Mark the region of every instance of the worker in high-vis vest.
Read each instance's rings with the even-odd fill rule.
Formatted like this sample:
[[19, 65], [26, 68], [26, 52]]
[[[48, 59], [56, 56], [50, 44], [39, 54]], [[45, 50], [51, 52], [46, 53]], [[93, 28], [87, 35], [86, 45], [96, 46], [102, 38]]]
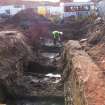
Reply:
[[57, 43], [57, 42], [61, 42], [61, 37], [63, 34], [63, 32], [58, 31], [54, 31], [52, 32], [53, 38], [53, 42], [55, 46]]

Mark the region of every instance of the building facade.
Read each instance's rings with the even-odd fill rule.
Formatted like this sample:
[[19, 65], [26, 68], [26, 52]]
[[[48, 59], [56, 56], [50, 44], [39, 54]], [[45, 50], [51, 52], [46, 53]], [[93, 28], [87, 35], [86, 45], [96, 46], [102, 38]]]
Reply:
[[0, 15], [14, 15], [21, 11], [22, 10], [26, 9], [25, 8], [25, 6], [23, 5], [1, 5], [0, 8]]

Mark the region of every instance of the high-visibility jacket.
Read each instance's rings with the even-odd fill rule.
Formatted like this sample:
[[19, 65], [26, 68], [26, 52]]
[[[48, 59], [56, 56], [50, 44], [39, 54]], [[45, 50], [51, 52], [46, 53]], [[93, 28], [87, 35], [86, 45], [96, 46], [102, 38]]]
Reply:
[[58, 31], [54, 31], [52, 32], [53, 38], [59, 38], [60, 36], [60, 32]]

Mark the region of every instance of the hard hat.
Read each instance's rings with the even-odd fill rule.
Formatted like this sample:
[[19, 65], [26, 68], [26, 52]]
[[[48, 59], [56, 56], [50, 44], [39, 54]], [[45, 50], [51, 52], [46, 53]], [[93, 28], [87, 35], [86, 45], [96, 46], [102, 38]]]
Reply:
[[60, 32], [61, 36], [63, 33], [64, 32]]

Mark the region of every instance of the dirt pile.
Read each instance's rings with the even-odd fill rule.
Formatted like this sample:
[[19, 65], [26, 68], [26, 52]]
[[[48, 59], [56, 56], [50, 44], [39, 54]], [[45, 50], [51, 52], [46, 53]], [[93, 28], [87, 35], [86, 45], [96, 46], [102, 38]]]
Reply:
[[65, 96], [66, 105], [88, 105], [104, 105], [105, 103], [105, 81], [105, 77], [103, 73], [96, 63], [91, 58], [87, 53], [83, 50], [78, 41], [74, 41], [70, 40], [71, 41], [67, 41], [69, 42], [65, 44], [64, 53], [64, 61], [65, 59], [64, 66], [64, 72], [63, 72], [65, 76], [64, 80], [65, 86], [64, 84]]
[[60, 28], [65, 32], [63, 33], [67, 33], [67, 35], [65, 35], [65, 37], [67, 40], [70, 39], [76, 40], [80, 40], [82, 47], [85, 48], [86, 51], [88, 51], [89, 55], [98, 63], [101, 68], [102, 66], [102, 69], [105, 69], [105, 53], [104, 55], [105, 49], [105, 23], [101, 18], [97, 18], [94, 20], [93, 21], [92, 17], [90, 17], [85, 19], [73, 21], [69, 20], [71, 19], [66, 20], [64, 24], [63, 24], [64, 26]]
[[90, 27], [87, 33], [87, 40], [88, 52], [91, 57], [98, 63], [100, 67], [102, 67], [103, 70], [105, 67], [104, 68], [105, 62], [104, 63], [105, 56], [104, 51], [105, 53], [105, 23], [103, 21], [99, 20], [95, 20], [93, 25], [91, 26], [93, 27]]
[[[67, 103], [66, 103], [67, 105], [71, 104], [71, 103], [76, 105], [78, 104], [83, 105], [87, 104], [91, 105], [100, 105], [105, 104], [104, 98], [105, 98], [104, 92], [105, 90], [105, 85], [104, 83], [105, 79], [104, 74], [105, 76], [105, 22], [102, 20], [98, 18], [92, 22], [88, 23], [86, 21], [80, 24], [77, 22], [76, 25], [72, 26], [73, 27], [77, 25], [78, 28], [73, 28], [79, 30], [75, 33], [77, 34], [80, 33], [79, 39], [82, 39], [83, 43], [81, 43], [82, 47], [78, 47], [80, 46], [79, 42], [77, 45], [77, 42], [69, 41], [65, 47], [65, 53], [66, 53], [64, 57], [65, 62], [67, 62], [67, 64], [63, 64], [65, 65], [64, 72], [66, 76], [64, 76], [65, 86], [65, 93], [68, 93], [64, 96], [70, 96], [66, 98]], [[84, 103], [84, 97], [87, 98], [86, 101], [86, 103]], [[88, 54], [84, 51], [82, 50], [84, 47]], [[78, 81], [79, 77], [81, 79]], [[83, 92], [82, 94], [82, 90], [83, 88]], [[71, 63], [68, 64], [68, 62], [69, 62]], [[80, 25], [80, 29], [79, 26], [79, 24]], [[72, 91], [72, 92], [70, 91], [71, 89]], [[81, 27], [82, 25], [82, 29]], [[73, 35], [75, 35], [74, 33]], [[69, 75], [70, 73], [70, 77]], [[80, 87], [80, 91], [79, 89]], [[68, 58], [68, 61], [67, 60]], [[83, 96], [84, 95], [86, 96]]]
[[87, 34], [88, 39], [88, 43], [93, 44], [91, 45], [95, 45], [99, 43], [101, 43], [99, 42], [103, 40], [105, 30], [103, 29], [105, 29], [105, 25], [103, 21], [99, 20], [95, 20], [91, 26], [92, 27], [89, 27]]
[[[45, 18], [34, 13], [34, 11], [30, 9], [22, 11], [21, 12], [17, 14], [13, 17], [9, 18], [7, 21], [0, 23], [0, 66], [0, 86], [3, 87], [3, 91], [4, 91], [10, 95], [15, 96], [29, 97], [34, 96], [63, 96], [63, 88], [61, 89], [57, 89], [57, 85], [60, 79], [60, 78], [45, 76], [48, 74], [46, 73], [51, 73], [56, 71], [57, 69], [53, 63], [54, 57], [55, 59], [56, 54], [52, 54], [51, 57], [53, 58], [47, 57], [46, 56], [46, 52], [43, 52], [43, 54], [41, 56], [37, 50], [40, 47], [39, 42], [40, 37], [49, 37], [49, 27], [50, 21]], [[36, 54], [38, 53], [39, 55]]]
[[21, 31], [27, 38], [29, 43], [32, 45], [36, 45], [34, 44], [38, 43], [40, 37], [44, 37], [46, 38], [50, 36], [49, 34], [49, 30], [51, 22], [46, 18], [37, 14], [38, 13], [35, 13], [34, 9], [27, 9], [25, 10], [24, 10], [16, 14], [15, 16], [11, 17], [4, 22], [0, 24], [0, 30], [5, 30], [12, 29]]
[[[16, 31], [1, 31], [0, 34], [0, 85], [6, 88], [3, 88], [3, 91], [8, 92], [11, 94], [13, 94], [20, 91], [20, 90], [18, 90], [16, 91], [14, 87], [17, 86], [18, 86], [17, 80], [20, 79], [23, 74], [24, 68], [28, 63], [30, 61], [33, 59], [32, 54], [32, 52], [30, 48], [25, 42], [25, 38], [20, 32]], [[22, 92], [23, 94], [23, 88], [21, 88], [21, 90], [20, 94]]]
[[[23, 10], [18, 13], [14, 16], [12, 17], [13, 21], [12, 19], [13, 22], [19, 22], [23, 20], [30, 20], [31, 22], [34, 21], [32, 22], [36, 21], [35, 22], [37, 21], [37, 24], [39, 22], [43, 22], [41, 21], [46, 22], [50, 22], [48, 19], [41, 15], [38, 15], [34, 9], [30, 8], [29, 9]], [[15, 23], [17, 24], [19, 23]]]
[[55, 30], [59, 30], [63, 32], [64, 32], [64, 39], [67, 40], [78, 40], [82, 38], [86, 37], [87, 32], [92, 23], [90, 20], [90, 18], [83, 19], [73, 20], [70, 18], [67, 19], [66, 20], [65, 18], [64, 23], [56, 25], [53, 25], [52, 29], [54, 30], [57, 29]]
[[[52, 73], [56, 71], [56, 67], [54, 66], [50, 66], [46, 65], [45, 66], [43, 62], [47, 62], [45, 60], [43, 61], [42, 59], [42, 63], [37, 62], [36, 58], [35, 60], [35, 55], [33, 55], [33, 51], [32, 51], [30, 46], [25, 42], [27, 42], [25, 36], [19, 32], [17, 31], [1, 31], [0, 34], [0, 89], [7, 94], [14, 97], [17, 96], [21, 97], [42, 96], [63, 96], [63, 88], [61, 89], [57, 89], [57, 85], [59, 80], [60, 82], [60, 77], [56, 78], [57, 77], [51, 77], [47, 76], [47, 74], [52, 72]], [[35, 64], [31, 64], [32, 61]]]

